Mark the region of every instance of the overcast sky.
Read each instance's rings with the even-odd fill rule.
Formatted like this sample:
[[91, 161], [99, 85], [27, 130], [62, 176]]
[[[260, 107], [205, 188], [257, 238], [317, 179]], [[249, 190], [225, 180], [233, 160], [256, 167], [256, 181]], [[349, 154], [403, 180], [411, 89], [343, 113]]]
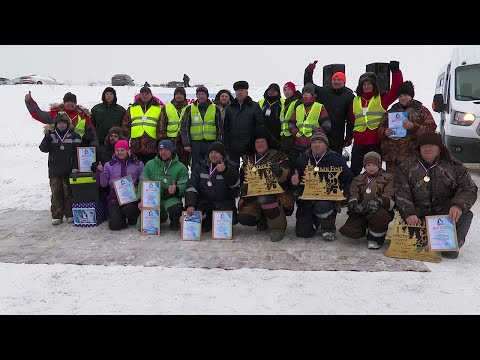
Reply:
[[387, 62], [391, 60], [398, 60], [406, 80], [411, 79], [417, 87], [433, 86], [439, 69], [447, 61], [454, 45], [322, 45], [303, 46], [287, 45], [281, 46], [271, 45], [92, 45], [0, 45], [0, 77], [12, 78], [35, 73], [51, 76], [62, 82], [69, 81], [73, 83], [96, 81], [108, 81], [115, 73], [127, 73], [139, 84], [146, 82], [159, 83], [182, 79], [184, 72], [189, 75], [192, 83], [229, 84], [241, 79], [249, 81], [253, 85], [261, 85], [276, 82], [282, 85], [289, 80], [297, 84], [303, 84], [303, 71], [307, 64], [315, 59], [319, 61], [313, 81], [320, 83], [323, 65], [334, 63], [346, 63], [347, 86], [355, 89], [359, 77], [365, 70], [365, 65], [374, 62]]

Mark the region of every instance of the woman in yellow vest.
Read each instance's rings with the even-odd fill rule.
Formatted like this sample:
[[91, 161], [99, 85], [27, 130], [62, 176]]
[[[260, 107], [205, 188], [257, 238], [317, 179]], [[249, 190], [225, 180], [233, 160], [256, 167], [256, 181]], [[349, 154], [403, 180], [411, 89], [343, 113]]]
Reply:
[[199, 86], [196, 90], [197, 100], [192, 104], [188, 106], [182, 119], [181, 128], [181, 133], [182, 143], [185, 151], [190, 153], [192, 157], [191, 167], [194, 168], [197, 163], [205, 159], [208, 153], [208, 149], [213, 142], [218, 141], [223, 142], [223, 123], [221, 120], [220, 110], [208, 98], [209, 94], [207, 88], [203, 86]]
[[186, 90], [182, 87], [177, 87], [174, 91], [174, 98], [170, 103], [166, 104], [164, 110], [160, 115], [161, 131], [159, 135], [159, 140], [168, 139], [172, 141], [175, 146], [176, 152], [179, 159], [187, 168], [190, 163], [190, 154], [184, 150], [181, 139], [180, 130], [181, 121], [188, 106], [188, 103], [186, 99]]
[[161, 123], [159, 120], [162, 110], [161, 106], [153, 96], [150, 88], [144, 86], [141, 88], [139, 97], [134, 104], [129, 107], [122, 121], [122, 127], [130, 136], [130, 148], [132, 153], [141, 161], [145, 164], [157, 156], [157, 147], [159, 135], [161, 132]]
[[316, 101], [316, 95], [314, 83], [307, 83], [302, 90], [303, 102], [297, 102], [298, 104], [289, 122], [289, 128], [290, 132], [295, 138], [294, 153], [295, 151], [295, 158], [310, 148], [310, 139], [313, 134], [319, 132], [326, 134], [328, 134], [331, 128], [331, 123], [328, 112], [324, 106]]

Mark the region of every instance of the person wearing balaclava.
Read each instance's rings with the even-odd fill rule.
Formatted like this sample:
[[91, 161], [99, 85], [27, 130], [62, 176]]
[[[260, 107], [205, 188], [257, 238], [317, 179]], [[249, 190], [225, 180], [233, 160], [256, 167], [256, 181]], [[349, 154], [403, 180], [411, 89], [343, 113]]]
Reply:
[[51, 196], [51, 205], [52, 225], [60, 225], [63, 221], [64, 216], [68, 223], [73, 223], [72, 203], [73, 197], [71, 187], [69, 181], [69, 177], [72, 172], [78, 172], [77, 165], [77, 148], [81, 142], [80, 136], [76, 133], [68, 115], [63, 112], [59, 112], [55, 117], [53, 124], [49, 124], [45, 126], [44, 131], [45, 135], [39, 147], [40, 151], [48, 154], [48, 170], [50, 182]]
[[281, 126], [280, 117], [283, 106], [285, 99], [281, 98], [280, 88], [278, 84], [273, 83], [265, 90], [263, 99], [260, 99], [258, 102], [263, 114], [265, 127], [271, 134], [275, 138], [280, 142], [281, 130]]
[[77, 105], [77, 98], [75, 94], [68, 92], [64, 95], [62, 103], [51, 103], [49, 111], [44, 111], [40, 109], [38, 105], [33, 99], [30, 90], [25, 96], [25, 104], [32, 117], [36, 120], [44, 124], [53, 124], [57, 114], [62, 112], [69, 117], [71, 123], [74, 127], [75, 132], [81, 136], [82, 140], [81, 146], [95, 146], [98, 148], [98, 140], [95, 128], [90, 118], [90, 111], [81, 105]]
[[[386, 171], [395, 174], [399, 165], [414, 154], [416, 145], [417, 137], [422, 134], [428, 132], [435, 133], [437, 125], [431, 113], [421, 102], [414, 99], [415, 94], [413, 82], [409, 81], [405, 81], [401, 86], [398, 92], [398, 98], [399, 102], [394, 104], [382, 117], [378, 132], [381, 138], [381, 148], [383, 155], [383, 159], [386, 163]], [[389, 124], [389, 114], [393, 114], [398, 117], [400, 112], [406, 114], [406, 120], [403, 121], [402, 126], [406, 131], [406, 135], [402, 136], [397, 136], [394, 129], [391, 128]]]
[[115, 126], [120, 127], [126, 110], [123, 106], [117, 104], [117, 97], [115, 89], [111, 87], [106, 87], [103, 92], [101, 98], [102, 102], [94, 106], [91, 111], [91, 120], [97, 131], [98, 140], [101, 148], [110, 129]]

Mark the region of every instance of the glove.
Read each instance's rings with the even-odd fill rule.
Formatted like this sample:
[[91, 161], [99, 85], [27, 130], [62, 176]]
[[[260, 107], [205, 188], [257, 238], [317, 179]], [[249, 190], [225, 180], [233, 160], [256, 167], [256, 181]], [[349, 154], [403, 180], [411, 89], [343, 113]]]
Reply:
[[273, 174], [278, 177], [281, 176], [283, 171], [281, 167], [278, 163], [274, 162], [269, 162], [270, 168]]
[[316, 68], [316, 65], [317, 61], [313, 61], [315, 62], [309, 64], [306, 68], [305, 71], [311, 73], [313, 73], [315, 68]]
[[358, 214], [361, 215], [365, 213], [365, 205], [361, 203], [358, 202], [358, 200], [354, 200], [349, 202], [348, 201], [347, 207], [348, 211], [349, 211], [354, 214]]
[[98, 162], [96, 161], [94, 162], [92, 162], [91, 169], [91, 171], [95, 173], [97, 170]]
[[399, 62], [397, 61], [390, 61], [389, 66], [392, 73], [395, 72], [399, 71]]
[[377, 212], [382, 206], [383, 208], [383, 200], [379, 198], [374, 198], [376, 199], [369, 200], [366, 204], [366, 209], [365, 207], [366, 214], [373, 214]]
[[343, 147], [347, 147], [351, 145], [352, 143], [352, 139], [350, 138], [346, 138], [344, 141]]

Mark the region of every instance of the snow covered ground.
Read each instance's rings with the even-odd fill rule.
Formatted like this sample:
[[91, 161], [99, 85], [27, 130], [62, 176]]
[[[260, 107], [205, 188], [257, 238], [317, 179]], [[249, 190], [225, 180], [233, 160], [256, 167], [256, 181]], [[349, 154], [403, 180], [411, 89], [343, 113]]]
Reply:
[[[480, 251], [477, 239], [480, 227], [477, 221], [479, 209], [478, 202], [472, 210], [475, 216], [465, 245], [457, 260], [444, 260], [438, 264], [426, 263], [431, 273], [397, 272], [380, 273], [277, 271], [244, 269], [231, 271], [153, 267], [96, 266], [0, 264], [0, 314], [407, 314], [480, 314]], [[30, 90], [41, 108], [47, 109], [50, 102], [60, 102], [67, 90], [76, 93], [79, 104], [89, 108], [99, 102], [104, 86], [0, 86], [0, 185], [0, 216], [9, 216], [5, 209], [49, 210], [50, 192], [48, 182], [47, 155], [37, 150], [42, 138], [42, 125], [31, 118], [24, 104], [24, 96]], [[116, 87], [119, 103], [126, 108], [140, 88]], [[429, 89], [416, 89], [416, 98], [429, 105], [433, 94]], [[173, 89], [152, 88], [155, 95], [168, 98], [173, 95]], [[250, 90], [251, 97], [258, 101], [267, 85]], [[211, 96], [223, 87], [209, 87]], [[187, 95], [194, 96], [195, 88], [187, 89]], [[480, 177], [474, 176], [476, 182], [480, 185]]]

